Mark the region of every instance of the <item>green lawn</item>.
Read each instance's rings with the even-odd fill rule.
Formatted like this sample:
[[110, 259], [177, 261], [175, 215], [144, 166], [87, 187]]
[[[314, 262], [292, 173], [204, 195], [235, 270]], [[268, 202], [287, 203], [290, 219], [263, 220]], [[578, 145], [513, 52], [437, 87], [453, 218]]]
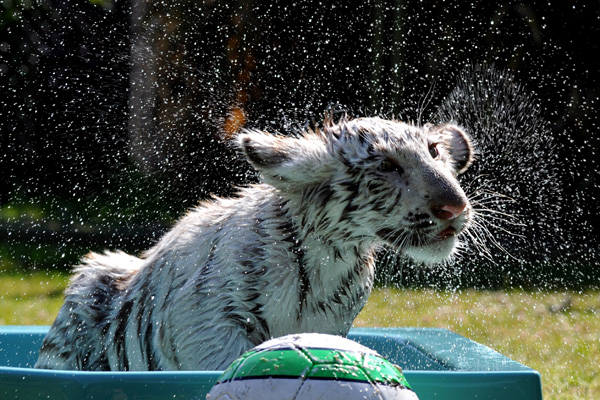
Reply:
[[[402, 290], [385, 288], [376, 290], [355, 323], [356, 326], [395, 326], [440, 327], [449, 329], [492, 348], [509, 357], [539, 371], [542, 376], [545, 400], [572, 399], [600, 399], [600, 292], [531, 292], [515, 291], [505, 292], [465, 291], [453, 293], [422, 290]], [[63, 273], [32, 272], [26, 275], [10, 274], [0, 275], [0, 324], [50, 324], [62, 303], [61, 293], [67, 282], [67, 276]]]
[[513, 291], [483, 292], [470, 290], [454, 293], [414, 290], [381, 289], [374, 292], [366, 307], [355, 322], [355, 326], [394, 326], [439, 327], [446, 328], [494, 349], [512, 359], [538, 370], [542, 376], [544, 400], [570, 399], [600, 399], [600, 292], [594, 291], [580, 293], [568, 292], [557, 293]]
[[63, 302], [62, 293], [68, 282], [68, 277], [67, 273], [51, 272], [33, 272], [25, 274], [0, 274], [0, 325], [38, 325], [51, 324]]

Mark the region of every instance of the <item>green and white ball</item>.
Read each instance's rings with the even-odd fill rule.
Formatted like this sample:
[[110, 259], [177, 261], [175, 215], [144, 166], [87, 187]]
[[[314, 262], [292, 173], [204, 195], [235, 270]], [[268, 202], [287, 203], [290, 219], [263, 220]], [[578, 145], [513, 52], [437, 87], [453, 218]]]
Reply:
[[291, 335], [270, 340], [245, 353], [231, 364], [223, 374], [207, 396], [208, 400], [309, 400], [323, 399], [330, 400], [387, 399], [402, 400], [418, 400], [416, 394], [412, 391], [401, 370], [374, 351], [353, 341], [337, 336], [312, 333]]

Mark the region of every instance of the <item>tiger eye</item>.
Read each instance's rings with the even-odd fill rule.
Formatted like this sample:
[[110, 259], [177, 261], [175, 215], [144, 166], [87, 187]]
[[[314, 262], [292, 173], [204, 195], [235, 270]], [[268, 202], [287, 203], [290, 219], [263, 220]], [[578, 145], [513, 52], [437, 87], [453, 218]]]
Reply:
[[437, 148], [437, 144], [433, 144], [429, 146], [429, 152], [432, 157], [433, 158], [435, 159], [439, 157], [439, 151]]

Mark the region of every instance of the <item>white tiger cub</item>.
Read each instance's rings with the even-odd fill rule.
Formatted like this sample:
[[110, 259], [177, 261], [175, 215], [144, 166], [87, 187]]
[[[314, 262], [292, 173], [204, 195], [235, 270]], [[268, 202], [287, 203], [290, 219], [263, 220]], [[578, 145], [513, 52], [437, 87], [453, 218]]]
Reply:
[[91, 253], [77, 269], [66, 294], [66, 301], [44, 341], [36, 368], [91, 370], [222, 370], [244, 351], [270, 338], [303, 331], [346, 335], [371, 292], [374, 276], [374, 255], [376, 248], [386, 243], [418, 260], [430, 263], [448, 258], [456, 247], [459, 234], [468, 226], [473, 214], [468, 199], [454, 177], [469, 166], [474, 155], [469, 137], [457, 125], [417, 126], [377, 118], [343, 119], [336, 123], [327, 120], [322, 128], [293, 137], [277, 136], [257, 131], [245, 131], [236, 140], [250, 163], [261, 173], [264, 183], [244, 188], [236, 198], [214, 199], [190, 211], [155, 246], [139, 258], [121, 252]]

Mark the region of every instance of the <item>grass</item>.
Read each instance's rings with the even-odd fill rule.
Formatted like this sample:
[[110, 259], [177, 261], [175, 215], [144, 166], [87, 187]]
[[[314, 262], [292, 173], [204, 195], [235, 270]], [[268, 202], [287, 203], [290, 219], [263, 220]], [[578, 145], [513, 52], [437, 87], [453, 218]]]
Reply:
[[[493, 292], [468, 290], [455, 293], [423, 290], [380, 288], [374, 291], [366, 307], [355, 322], [355, 326], [382, 326], [443, 327], [490, 347], [510, 358], [536, 369], [541, 373], [545, 400], [600, 399], [600, 292], [594, 291], [580, 292], [544, 292], [504, 291]], [[65, 273], [33, 271], [25, 274], [0, 274], [0, 324], [26, 325], [31, 324], [51, 324], [62, 303], [62, 291], [66, 285], [68, 277]]]
[[595, 291], [578, 293], [572, 292], [540, 292], [506, 291], [490, 292], [469, 290], [453, 293], [418, 290], [401, 290], [387, 288], [376, 290], [355, 323], [356, 326], [406, 326], [447, 328], [497, 351], [540, 372], [542, 379], [545, 400], [587, 399], [600, 399], [600, 293]]
[[0, 325], [38, 325], [51, 324], [63, 302], [62, 293], [68, 282], [68, 275], [63, 272], [34, 272], [24, 274], [0, 274]]

